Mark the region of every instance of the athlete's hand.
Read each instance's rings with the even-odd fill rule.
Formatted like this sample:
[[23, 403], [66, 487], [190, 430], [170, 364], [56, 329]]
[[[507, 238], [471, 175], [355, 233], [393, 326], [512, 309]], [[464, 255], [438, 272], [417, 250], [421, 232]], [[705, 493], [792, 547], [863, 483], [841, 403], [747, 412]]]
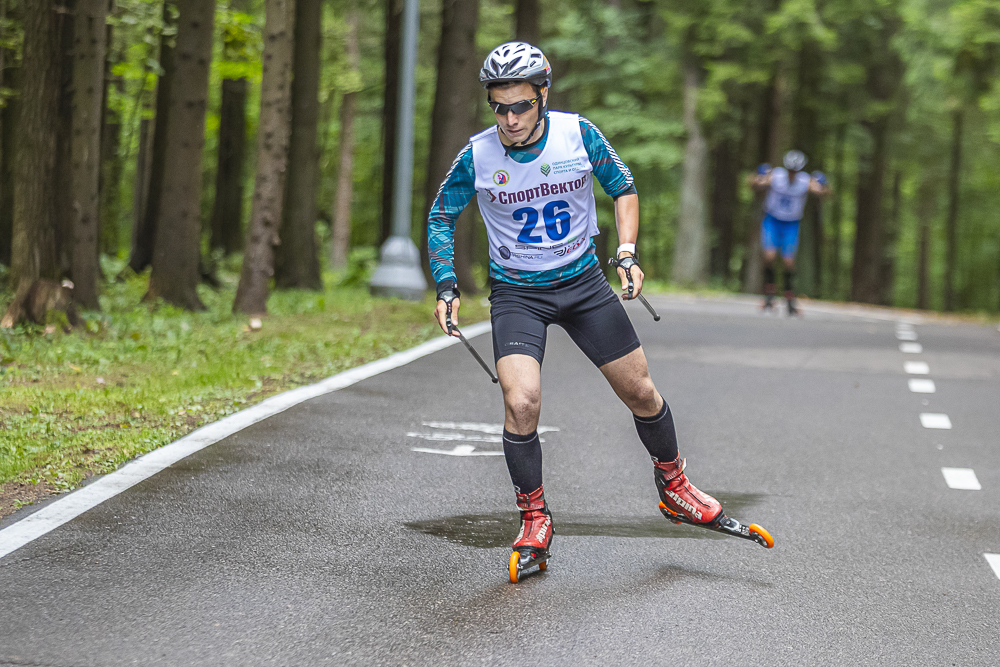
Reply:
[[[631, 298], [636, 298], [641, 292], [644, 275], [637, 263], [630, 268], [633, 285], [632, 295]], [[621, 283], [623, 292], [622, 297], [623, 300], [629, 300], [628, 287], [628, 275], [623, 268], [618, 268], [617, 270]], [[627, 252], [623, 252], [619, 258], [620, 259], [631, 256]]]
[[435, 316], [442, 330], [447, 334], [458, 337], [458, 333], [456, 329], [458, 325], [458, 314], [460, 306], [460, 298], [456, 297], [451, 302], [451, 317], [452, 331], [449, 332], [447, 326], [447, 316], [448, 306], [444, 300], [437, 300], [435, 311]]

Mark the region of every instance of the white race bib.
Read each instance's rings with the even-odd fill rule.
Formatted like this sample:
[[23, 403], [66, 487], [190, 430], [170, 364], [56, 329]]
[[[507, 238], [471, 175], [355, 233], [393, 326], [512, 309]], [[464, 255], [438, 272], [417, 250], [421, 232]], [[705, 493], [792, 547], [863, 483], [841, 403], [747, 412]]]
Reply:
[[495, 126], [471, 137], [478, 203], [486, 226], [491, 260], [510, 269], [534, 271], [554, 269], [572, 263], [588, 250], [590, 238], [598, 234], [596, 206], [592, 186], [592, 165], [583, 143], [578, 115], [551, 111], [548, 115], [549, 128], [546, 144], [540, 155], [529, 163], [520, 163], [507, 156]]

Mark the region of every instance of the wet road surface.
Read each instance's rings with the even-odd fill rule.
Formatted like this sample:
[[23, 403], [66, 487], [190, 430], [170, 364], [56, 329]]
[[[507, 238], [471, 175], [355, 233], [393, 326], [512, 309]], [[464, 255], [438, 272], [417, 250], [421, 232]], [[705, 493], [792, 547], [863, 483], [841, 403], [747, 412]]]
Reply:
[[[806, 303], [802, 321], [761, 315], [749, 299], [652, 298], [664, 319], [656, 325], [638, 304], [629, 305], [658, 387], [671, 406], [691, 481], [722, 500], [730, 516], [767, 527], [777, 542], [774, 550], [661, 519], [650, 464], [627, 411], [563, 331], [553, 328], [543, 370], [544, 484], [554, 518], [553, 558], [546, 572], [509, 585], [505, 565], [518, 520], [497, 434], [503, 413], [499, 390], [459, 345], [295, 407], [222, 440], [0, 559], [0, 665], [428, 665], [433, 664], [1000, 665], [1000, 580], [987, 555], [1000, 553], [1000, 335], [992, 327], [928, 322], [886, 312]], [[950, 488], [942, 468], [972, 470], [980, 490]], [[951, 429], [924, 427], [921, 414], [947, 415]], [[934, 380], [934, 394], [909, 390], [913, 378]], [[926, 362], [927, 374], [907, 374], [907, 361]], [[490, 338], [481, 335], [472, 342], [487, 355]], [[921, 353], [901, 351], [902, 342], [920, 342]]]

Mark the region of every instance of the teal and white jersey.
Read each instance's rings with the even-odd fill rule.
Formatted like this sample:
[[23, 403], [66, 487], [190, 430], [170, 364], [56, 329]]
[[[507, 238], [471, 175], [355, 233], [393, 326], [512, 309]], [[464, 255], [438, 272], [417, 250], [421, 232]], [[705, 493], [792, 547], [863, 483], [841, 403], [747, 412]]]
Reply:
[[[477, 183], [481, 177], [473, 159], [473, 144], [469, 143], [457, 156], [440, 187], [428, 215], [428, 250], [432, 273], [436, 282], [454, 281], [454, 233], [456, 220], [477, 193]], [[590, 164], [591, 176], [599, 182], [606, 194], [614, 198], [635, 192], [632, 174], [597, 127], [584, 117], [548, 111], [550, 117], [557, 116], [577, 118], [579, 135]], [[598, 262], [590, 235], [596, 232], [596, 216], [593, 229], [588, 232], [582, 243], [582, 254], [553, 269], [519, 269], [507, 266], [501, 253], [499, 262], [491, 256], [490, 274], [493, 279], [514, 284], [539, 287], [553, 286], [577, 275]], [[550, 173], [544, 180], [551, 186], [555, 183], [562, 191], [564, 180], [556, 172], [555, 160], [549, 158], [546, 149], [555, 123], [550, 121], [546, 125], [542, 139], [528, 147], [509, 147], [504, 170], [509, 175], [513, 164], [529, 166], [542, 174], [543, 165], [548, 165]], [[544, 239], [542, 244], [526, 243], [522, 245], [552, 246], [567, 242], [574, 234], [570, 233], [558, 242], [553, 242], [545, 227], [544, 203], [536, 226], [529, 234]], [[558, 205], [549, 212], [556, 237], [561, 234]], [[537, 198], [533, 192], [531, 204], [527, 201], [528, 193], [524, 193], [525, 199], [510, 215], [519, 208], [537, 204], [543, 190], [539, 182]], [[473, 138], [492, 134], [497, 137], [498, 127], [494, 126]], [[520, 221], [519, 235], [529, 221], [526, 211]], [[482, 174], [483, 178], [493, 179], [493, 171]], [[498, 187], [494, 182], [493, 189], [499, 201]], [[517, 195], [517, 189], [509, 189]]]
[[491, 261], [506, 268], [521, 271], [552, 270], [573, 263], [588, 251], [591, 237], [599, 234], [591, 174], [593, 170], [579, 128], [579, 115], [550, 111], [548, 118], [550, 125], [546, 144], [534, 162], [522, 163], [511, 160], [495, 129], [485, 130], [471, 139], [478, 203], [487, 231]]

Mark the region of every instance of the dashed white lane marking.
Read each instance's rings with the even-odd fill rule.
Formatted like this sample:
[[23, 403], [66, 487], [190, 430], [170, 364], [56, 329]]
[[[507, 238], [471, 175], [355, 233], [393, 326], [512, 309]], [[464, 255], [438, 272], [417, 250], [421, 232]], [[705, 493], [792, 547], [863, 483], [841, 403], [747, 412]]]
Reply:
[[471, 445], [457, 445], [450, 451], [425, 448], [412, 448], [412, 451], [417, 452], [454, 456], [466, 457], [473, 456], [504, 456], [504, 451], [475, 451], [475, 447]]
[[918, 393], [936, 393], [936, 387], [934, 381], [929, 379], [922, 379], [912, 378], [908, 380], [908, 385], [911, 392]]
[[998, 578], [1000, 578], [1000, 554], [985, 553], [984, 556]]
[[922, 352], [922, 346], [920, 343], [912, 342], [904, 342], [899, 345], [900, 351], [904, 353], [914, 354], [918, 354]]
[[943, 429], [947, 430], [952, 428], [952, 424], [947, 414], [935, 413], [920, 413], [920, 419], [921, 423], [924, 428], [933, 429]]
[[911, 374], [925, 375], [930, 373], [929, 366], [926, 362], [912, 361], [904, 362], [904, 369], [906, 373]]
[[[458, 337], [444, 335], [417, 346], [330, 377], [315, 384], [297, 388], [269, 398], [256, 405], [206, 426], [172, 443], [155, 450], [32, 514], [0, 531], [0, 554], [1, 558], [190, 455], [215, 443], [245, 428], [305, 401], [346, 387], [374, 376], [402, 366], [420, 358], [459, 343]], [[488, 321], [464, 327], [463, 332], [468, 339], [490, 331], [492, 325]]]
[[913, 341], [917, 340], [917, 334], [912, 330], [896, 330], [896, 339], [903, 341]]
[[982, 488], [977, 478], [973, 469], [965, 468], [955, 468], [943, 467], [941, 470], [947, 484], [951, 489], [966, 490], [981, 490]]
[[[456, 422], [428, 421], [423, 421], [422, 425], [432, 428], [453, 430], [476, 431], [488, 434], [493, 434], [500, 435], [503, 431], [503, 424]], [[559, 431], [559, 427], [542, 426], [538, 426], [537, 431], [539, 434], [547, 432], [552, 432]]]
[[492, 443], [502, 443], [502, 436], [498, 435], [470, 435], [459, 433], [428, 433], [408, 432], [405, 436], [417, 438], [424, 440], [440, 442], [469, 442]]

